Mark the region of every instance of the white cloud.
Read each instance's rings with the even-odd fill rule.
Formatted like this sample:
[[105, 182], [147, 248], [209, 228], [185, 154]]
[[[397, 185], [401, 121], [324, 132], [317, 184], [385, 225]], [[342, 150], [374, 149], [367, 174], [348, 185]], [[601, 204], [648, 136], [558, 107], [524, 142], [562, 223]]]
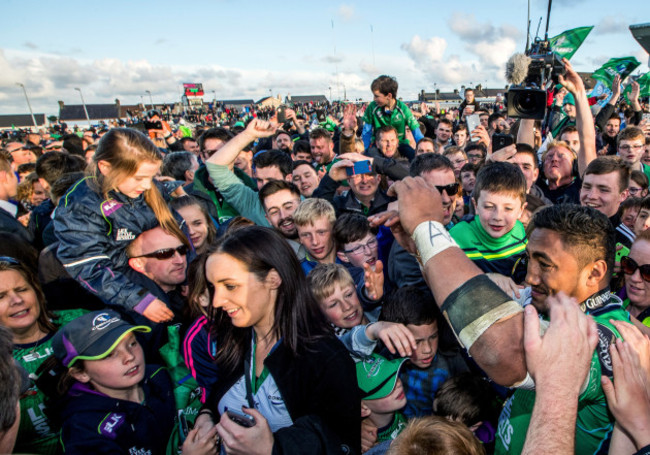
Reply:
[[341, 4], [337, 11], [337, 13], [338, 17], [345, 22], [348, 22], [355, 18], [355, 10], [353, 5], [345, 4]]
[[260, 68], [243, 69], [229, 68], [216, 65], [190, 66], [158, 65], [146, 60], [122, 60], [111, 58], [92, 60], [84, 60], [42, 53], [0, 49], [0, 100], [6, 113], [27, 111], [24, 96], [16, 82], [24, 83], [35, 112], [44, 112], [49, 115], [58, 112], [57, 99], [69, 104], [80, 104], [79, 94], [73, 90], [76, 86], [82, 88], [86, 103], [112, 103], [116, 97], [124, 104], [139, 103], [146, 90], [151, 90], [154, 102], [172, 102], [180, 99], [180, 86], [182, 82], [202, 82], [208, 99], [212, 98], [211, 91], [215, 89], [218, 99], [260, 98], [268, 94], [268, 90], [272, 89], [274, 94], [327, 94], [327, 87], [338, 88], [342, 97], [345, 87], [348, 97], [369, 96], [368, 81], [358, 73], [357, 67], [349, 71], [340, 71], [337, 79], [331, 68], [300, 70], [292, 69], [271, 71]]
[[427, 39], [422, 39], [419, 35], [415, 35], [408, 44], [402, 44], [401, 49], [406, 51], [413, 60], [425, 64], [429, 64], [441, 61], [447, 46], [447, 42], [444, 38], [434, 37]]
[[598, 34], [610, 34], [627, 33], [628, 27], [627, 21], [626, 21], [619, 17], [613, 16], [605, 16], [597, 25], [593, 30]]

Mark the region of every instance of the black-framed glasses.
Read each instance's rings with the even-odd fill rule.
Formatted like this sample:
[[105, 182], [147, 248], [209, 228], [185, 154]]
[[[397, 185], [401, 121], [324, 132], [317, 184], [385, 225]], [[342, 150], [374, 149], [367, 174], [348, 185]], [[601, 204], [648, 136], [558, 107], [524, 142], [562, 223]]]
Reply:
[[446, 192], [448, 196], [453, 196], [457, 195], [460, 187], [460, 183], [452, 183], [454, 184], [443, 185], [445, 186], [439, 185], [434, 185], [441, 194], [442, 194], [444, 190]]
[[362, 254], [367, 247], [369, 253], [372, 248], [374, 248], [377, 246], [378, 242], [376, 238], [371, 238], [367, 243], [358, 245], [355, 247], [349, 250], [344, 250], [345, 253], [350, 254], [359, 255], [357, 254]]
[[642, 279], [647, 282], [650, 282], [650, 264], [646, 264], [640, 265], [629, 256], [625, 256], [621, 258], [620, 264], [622, 270], [626, 275], [630, 275], [634, 274], [637, 269], [639, 268]]
[[185, 256], [189, 250], [188, 246], [182, 245], [175, 248], [168, 248], [159, 250], [149, 253], [138, 256], [134, 256], [133, 258], [141, 258], [139, 257], [154, 258], [160, 260], [165, 260], [173, 257], [176, 252], [178, 252], [180, 256]]

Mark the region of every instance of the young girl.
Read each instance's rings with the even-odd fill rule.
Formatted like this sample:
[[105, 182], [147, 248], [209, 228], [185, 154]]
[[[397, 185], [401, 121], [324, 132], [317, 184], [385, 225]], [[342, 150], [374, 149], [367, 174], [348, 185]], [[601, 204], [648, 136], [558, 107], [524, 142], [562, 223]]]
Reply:
[[111, 130], [102, 137], [93, 159], [93, 171], [91, 175], [77, 182], [59, 202], [53, 222], [56, 235], [60, 242], [57, 256], [68, 272], [88, 290], [98, 295], [104, 302], [138, 312], [154, 322], [170, 321], [174, 314], [163, 302], [143, 288], [131, 282], [122, 272], [128, 267], [126, 249], [130, 242], [143, 232], [159, 225], [189, 247], [189, 242], [180, 227], [182, 219], [173, 215], [165, 201], [170, 199], [172, 188], [154, 180], [162, 163], [159, 151], [146, 136], [134, 130], [117, 128]]
[[[146, 365], [143, 351], [133, 332], [149, 332], [149, 328], [145, 326], [133, 326], [122, 320], [117, 312], [110, 310], [91, 312], [65, 325], [55, 336], [52, 344], [55, 358], [68, 370], [59, 389], [66, 394], [59, 406], [62, 424], [61, 441], [65, 454], [99, 453], [104, 454], [168, 454], [168, 444], [175, 425], [176, 409], [172, 383], [170, 377], [162, 367]], [[190, 431], [182, 447], [182, 455], [216, 453], [216, 428], [212, 428], [199, 438], [197, 429]]]
[[[206, 264], [206, 272], [213, 307], [218, 310], [214, 326], [218, 339], [217, 363], [219, 378], [213, 387], [205, 408], [197, 418], [195, 426], [208, 429], [216, 422], [223, 446], [229, 455], [283, 453], [303, 454], [322, 453], [360, 453], [360, 399], [353, 362], [342, 344], [331, 334], [310, 292], [296, 256], [286, 241], [275, 230], [252, 226], [232, 231], [210, 249]], [[230, 418], [230, 411], [243, 412], [254, 419], [254, 424], [246, 429]]]
[[175, 210], [182, 216], [189, 230], [189, 235], [197, 254], [201, 254], [205, 252], [210, 244], [214, 241], [217, 231], [215, 225], [210, 216], [207, 209], [201, 201], [191, 196], [184, 196], [173, 200], [170, 205]]
[[[10, 330], [13, 336], [13, 358], [29, 373], [35, 373], [38, 368], [51, 353], [52, 337], [60, 325], [83, 314], [84, 310], [67, 310], [50, 313], [46, 310], [45, 297], [35, 276], [28, 267], [12, 257], [0, 256], [0, 324]], [[47, 416], [43, 412], [44, 395], [33, 383], [21, 397], [20, 402], [21, 415], [15, 449], [17, 453], [36, 453], [43, 454], [56, 453], [58, 435]]]
[[182, 351], [186, 366], [201, 388], [203, 393], [201, 402], [204, 402], [212, 386], [217, 381], [217, 367], [215, 362], [217, 349], [216, 337], [211, 332], [211, 325], [214, 311], [210, 305], [210, 301], [205, 274], [205, 264], [207, 255], [201, 255], [191, 263], [188, 269], [188, 279], [189, 293], [188, 298], [189, 320], [193, 321], [185, 333], [182, 347]]

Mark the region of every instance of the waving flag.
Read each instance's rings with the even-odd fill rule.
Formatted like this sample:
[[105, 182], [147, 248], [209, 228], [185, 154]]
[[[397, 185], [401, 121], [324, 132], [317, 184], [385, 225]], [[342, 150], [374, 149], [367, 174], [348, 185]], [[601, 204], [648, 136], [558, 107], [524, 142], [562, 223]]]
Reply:
[[550, 38], [551, 49], [560, 57], [566, 57], [569, 61], [584, 41], [594, 26], [588, 26], [584, 27], [580, 27], [565, 31], [557, 36]]

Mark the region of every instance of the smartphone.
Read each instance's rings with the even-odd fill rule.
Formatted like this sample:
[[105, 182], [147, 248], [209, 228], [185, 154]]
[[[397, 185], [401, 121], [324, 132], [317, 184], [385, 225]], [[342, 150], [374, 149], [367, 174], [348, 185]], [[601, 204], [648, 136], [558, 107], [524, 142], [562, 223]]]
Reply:
[[347, 167], [346, 170], [348, 176], [371, 173], [372, 172], [372, 168], [369, 160], [355, 162], [353, 167]]
[[492, 137], [492, 151], [493, 153], [507, 146], [514, 144], [514, 136], [507, 134], [499, 133], [495, 133]]
[[480, 116], [477, 114], [466, 115], [466, 120], [468, 132], [471, 141], [475, 141], [475, 139], [471, 137], [471, 133], [480, 125]]
[[621, 248], [617, 250], [615, 254], [615, 262], [620, 263], [621, 258], [629, 255], [630, 249], [626, 247], [622, 244], [621, 243], [617, 243], [617, 248]]
[[256, 422], [254, 418], [250, 415], [235, 410], [227, 409], [226, 412], [229, 418], [239, 425], [248, 428], [255, 426]]
[[183, 410], [178, 410], [178, 417], [179, 433], [181, 445], [185, 440], [189, 432], [189, 429], [185, 414]]
[[280, 105], [277, 109], [277, 117], [276, 119], [278, 124], [284, 124], [286, 121], [286, 106], [282, 105]]
[[146, 121], [144, 121], [144, 126], [146, 130], [160, 130], [163, 128], [162, 125], [161, 121], [152, 122]]

